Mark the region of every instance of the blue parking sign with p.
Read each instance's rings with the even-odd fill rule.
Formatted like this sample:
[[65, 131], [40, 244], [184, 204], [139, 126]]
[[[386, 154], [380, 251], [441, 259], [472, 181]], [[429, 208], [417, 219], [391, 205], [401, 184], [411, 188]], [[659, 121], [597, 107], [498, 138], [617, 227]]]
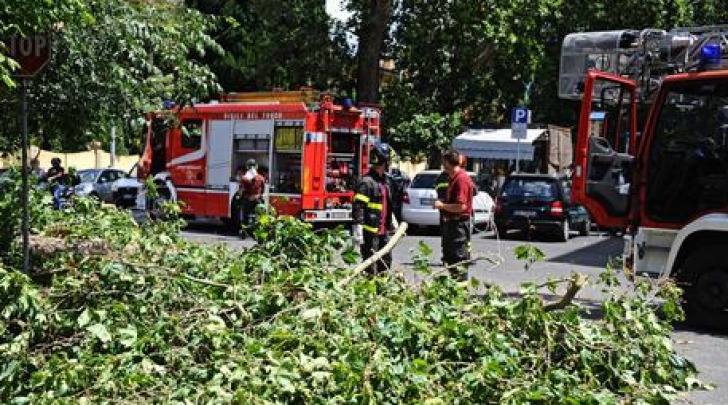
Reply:
[[524, 107], [515, 107], [512, 111], [512, 120], [511, 120], [513, 124], [528, 124], [528, 120], [529, 112], [528, 108]]

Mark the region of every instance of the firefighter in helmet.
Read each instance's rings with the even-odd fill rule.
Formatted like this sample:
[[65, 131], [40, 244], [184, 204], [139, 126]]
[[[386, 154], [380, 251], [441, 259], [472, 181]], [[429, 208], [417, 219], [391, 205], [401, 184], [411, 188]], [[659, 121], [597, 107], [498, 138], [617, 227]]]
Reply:
[[240, 190], [240, 196], [242, 212], [242, 223], [243, 227], [241, 236], [245, 237], [255, 224], [255, 219], [257, 207], [262, 201], [265, 185], [265, 177], [258, 172], [258, 165], [255, 159], [249, 159], [246, 163], [247, 170], [241, 179]]
[[[382, 249], [389, 241], [388, 231], [392, 226], [393, 209], [392, 186], [387, 173], [393, 152], [389, 145], [385, 143], [377, 143], [370, 153], [370, 159], [371, 167], [369, 171], [359, 182], [356, 188], [356, 194], [354, 198], [353, 217], [353, 243], [360, 246], [363, 259], [368, 259], [376, 252]], [[368, 269], [368, 274], [377, 274], [389, 269], [392, 262], [391, 253], [387, 253], [383, 258]]]

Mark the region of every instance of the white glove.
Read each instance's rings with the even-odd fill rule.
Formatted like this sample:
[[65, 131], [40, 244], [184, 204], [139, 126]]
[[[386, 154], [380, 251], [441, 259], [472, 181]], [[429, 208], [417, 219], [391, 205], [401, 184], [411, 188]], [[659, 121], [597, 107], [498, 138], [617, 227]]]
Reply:
[[359, 246], [363, 244], [364, 242], [363, 230], [363, 226], [360, 224], [354, 224], [352, 228], [352, 242], [355, 246]]
[[245, 179], [250, 180], [254, 179], [257, 174], [257, 173], [256, 169], [251, 168], [245, 173], [244, 177]]

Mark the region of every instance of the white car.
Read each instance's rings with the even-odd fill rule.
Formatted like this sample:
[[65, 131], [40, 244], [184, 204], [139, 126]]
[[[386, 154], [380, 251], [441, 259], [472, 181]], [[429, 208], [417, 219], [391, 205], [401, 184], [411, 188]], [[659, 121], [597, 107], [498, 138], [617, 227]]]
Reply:
[[[403, 203], [402, 214], [403, 220], [413, 225], [420, 226], [439, 226], [439, 211], [432, 207], [437, 198], [437, 194], [435, 188], [435, 181], [442, 171], [432, 170], [428, 170], [416, 174], [405, 194]], [[474, 225], [479, 228], [483, 228], [491, 222], [494, 208], [494, 202], [490, 195], [484, 191], [478, 189], [473, 201], [474, 217]], [[476, 174], [468, 173], [476, 184]]]
[[144, 186], [137, 178], [137, 164], [135, 164], [126, 177], [118, 180], [112, 184], [111, 189], [114, 203], [117, 207], [124, 208], [136, 208], [139, 204], [137, 200]]

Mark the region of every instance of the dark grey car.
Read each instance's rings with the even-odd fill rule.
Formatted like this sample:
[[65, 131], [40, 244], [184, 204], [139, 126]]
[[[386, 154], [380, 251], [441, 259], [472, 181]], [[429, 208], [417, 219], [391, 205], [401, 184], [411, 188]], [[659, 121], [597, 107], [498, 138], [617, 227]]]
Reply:
[[563, 241], [568, 241], [572, 230], [578, 231], [582, 235], [589, 235], [591, 224], [588, 213], [583, 206], [572, 203], [570, 181], [567, 177], [559, 176], [518, 174], [507, 178], [496, 201], [495, 219], [496, 225], [501, 235], [505, 235], [510, 230], [520, 230], [528, 233], [533, 232], [550, 232]]
[[77, 172], [80, 179], [80, 184], [75, 189], [75, 194], [81, 196], [89, 196], [97, 198], [106, 203], [113, 203], [113, 199], [112, 186], [115, 181], [127, 177], [127, 173], [121, 170], [115, 169], [91, 169], [89, 170], [81, 170]]

